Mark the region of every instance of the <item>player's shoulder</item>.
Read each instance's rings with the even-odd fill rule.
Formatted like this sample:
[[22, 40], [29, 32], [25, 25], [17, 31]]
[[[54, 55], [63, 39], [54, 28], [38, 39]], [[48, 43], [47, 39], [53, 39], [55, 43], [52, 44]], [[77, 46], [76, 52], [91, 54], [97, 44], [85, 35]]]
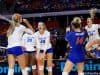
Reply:
[[34, 33], [35, 35], [39, 34], [39, 31], [37, 31]]
[[26, 28], [24, 25], [20, 24], [19, 27], [19, 28], [23, 29]]
[[29, 34], [25, 33], [24, 32], [23, 36], [27, 36]]
[[69, 31], [71, 32], [66, 32], [67, 37], [68, 36], [72, 36], [75, 32], [73, 31]]
[[85, 27], [86, 31], [88, 29], [88, 25], [86, 25]]
[[29, 35], [26, 33], [25, 33], [23, 34], [23, 38], [25, 38]]
[[35, 38], [36, 37], [39, 35], [39, 31], [36, 31], [34, 34]]
[[70, 31], [69, 34], [73, 34], [77, 32], [74, 31]]
[[50, 36], [50, 33], [47, 29], [44, 34], [46, 36]]
[[26, 28], [27, 31], [32, 32], [33, 32], [30, 28]]
[[45, 32], [46, 34], [50, 34], [50, 33], [47, 29]]
[[36, 34], [36, 32], [35, 32], [31, 35], [35, 36]]
[[93, 24], [93, 27], [98, 27], [100, 25], [98, 24]]

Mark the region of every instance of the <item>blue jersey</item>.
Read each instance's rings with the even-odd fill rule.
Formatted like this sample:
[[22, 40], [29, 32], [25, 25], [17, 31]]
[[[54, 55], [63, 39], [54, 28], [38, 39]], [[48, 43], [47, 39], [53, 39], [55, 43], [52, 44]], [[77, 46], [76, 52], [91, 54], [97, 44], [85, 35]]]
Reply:
[[74, 63], [83, 62], [85, 57], [84, 44], [85, 39], [86, 35], [85, 37], [85, 32], [76, 32], [72, 31], [68, 33], [66, 33], [65, 39], [69, 42], [70, 46], [70, 49], [68, 59], [72, 61]]

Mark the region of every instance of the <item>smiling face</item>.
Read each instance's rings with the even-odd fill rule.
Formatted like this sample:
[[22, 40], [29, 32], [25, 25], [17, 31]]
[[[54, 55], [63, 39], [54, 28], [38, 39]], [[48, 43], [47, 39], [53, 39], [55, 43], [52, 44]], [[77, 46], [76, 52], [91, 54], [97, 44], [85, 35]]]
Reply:
[[46, 27], [44, 23], [43, 22], [39, 22], [38, 25], [38, 29], [40, 33], [43, 33], [46, 29]]
[[92, 26], [92, 19], [91, 18], [87, 18], [87, 24], [88, 26]]

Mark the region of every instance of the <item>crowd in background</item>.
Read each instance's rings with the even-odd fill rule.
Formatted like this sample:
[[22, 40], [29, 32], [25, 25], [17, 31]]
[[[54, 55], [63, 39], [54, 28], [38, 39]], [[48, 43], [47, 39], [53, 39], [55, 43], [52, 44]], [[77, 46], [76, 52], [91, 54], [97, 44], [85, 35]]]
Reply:
[[82, 9], [80, 10], [85, 9], [90, 9], [92, 7], [100, 8], [100, 1], [98, 0], [0, 0], [0, 9], [1, 13], [11, 13], [15, 12], [26, 13], [33, 13], [48, 12], [55, 12], [60, 11], [73, 10], [77, 10], [80, 9], [78, 10]]

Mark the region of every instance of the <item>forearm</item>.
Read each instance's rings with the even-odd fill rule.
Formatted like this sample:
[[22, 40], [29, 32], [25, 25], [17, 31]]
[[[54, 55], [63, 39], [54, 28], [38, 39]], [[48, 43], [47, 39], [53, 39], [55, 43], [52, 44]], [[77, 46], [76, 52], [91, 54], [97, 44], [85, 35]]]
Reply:
[[23, 22], [27, 25], [26, 26], [33, 31], [33, 27], [32, 26], [29, 22], [28, 20], [24, 19], [23, 18]]

